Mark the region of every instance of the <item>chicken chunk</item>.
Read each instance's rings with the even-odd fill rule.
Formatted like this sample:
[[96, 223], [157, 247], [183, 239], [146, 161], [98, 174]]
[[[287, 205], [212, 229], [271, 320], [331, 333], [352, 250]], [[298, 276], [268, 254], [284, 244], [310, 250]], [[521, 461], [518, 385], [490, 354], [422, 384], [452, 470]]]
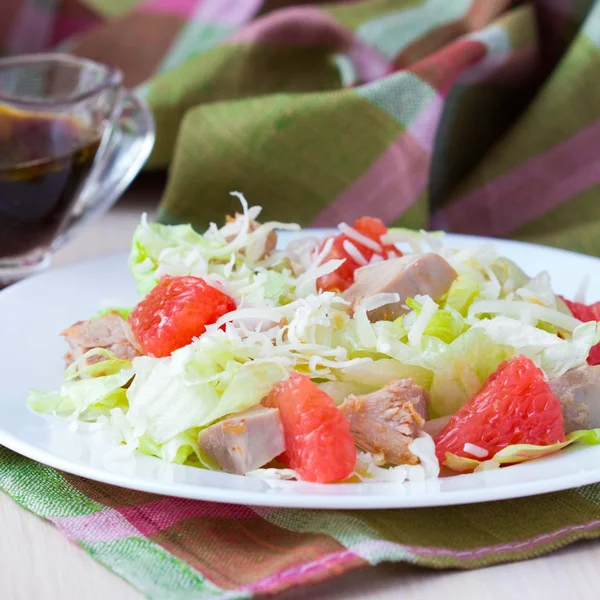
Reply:
[[561, 402], [566, 434], [581, 429], [600, 428], [600, 366], [586, 366], [568, 371], [560, 377], [553, 379], [549, 382], [554, 394]]
[[[88, 351], [94, 348], [105, 348], [119, 358], [129, 360], [142, 354], [141, 350], [135, 339], [128, 323], [121, 315], [115, 312], [111, 312], [99, 318], [78, 322], [61, 333], [70, 348], [65, 357], [67, 366], [84, 355]], [[100, 356], [88, 359], [89, 365], [105, 359]]]
[[346, 299], [355, 303], [366, 297], [379, 293], [398, 293], [400, 297], [399, 302], [385, 305], [368, 312], [370, 321], [387, 320], [393, 320], [406, 312], [404, 307], [406, 300], [417, 295], [427, 295], [434, 299], [438, 299], [446, 293], [458, 275], [454, 269], [440, 256], [434, 253], [428, 253], [423, 255], [413, 256], [406, 256], [368, 265], [355, 270], [355, 281], [343, 294]]
[[380, 390], [361, 396], [349, 395], [340, 407], [340, 411], [345, 415], [350, 424], [351, 433], [358, 447], [381, 458], [382, 462], [394, 464], [417, 464], [420, 460], [409, 450], [409, 445], [419, 434], [427, 416], [428, 392], [408, 379], [392, 381]]
[[285, 445], [283, 429], [278, 408], [267, 408], [260, 406], [224, 419], [201, 431], [198, 438], [199, 447], [206, 454], [223, 470], [227, 472], [241, 475], [259, 468], [263, 466], [285, 451]]

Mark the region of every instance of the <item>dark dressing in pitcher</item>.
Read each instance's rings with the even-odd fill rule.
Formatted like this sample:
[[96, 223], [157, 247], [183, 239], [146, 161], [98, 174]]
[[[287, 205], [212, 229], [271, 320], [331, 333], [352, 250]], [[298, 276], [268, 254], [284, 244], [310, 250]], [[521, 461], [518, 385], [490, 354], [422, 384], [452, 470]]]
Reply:
[[89, 173], [100, 144], [100, 137], [97, 131], [92, 131], [75, 117], [19, 111], [5, 105], [0, 105], [0, 259], [24, 255], [36, 249], [49, 246], [68, 217], [81, 185]]

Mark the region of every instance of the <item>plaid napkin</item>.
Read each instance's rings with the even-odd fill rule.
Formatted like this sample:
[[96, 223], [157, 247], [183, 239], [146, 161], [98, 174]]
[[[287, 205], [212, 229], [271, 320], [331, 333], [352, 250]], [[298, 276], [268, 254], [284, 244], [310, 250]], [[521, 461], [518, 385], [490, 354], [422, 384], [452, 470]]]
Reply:
[[[237, 208], [227, 195], [234, 188], [245, 192], [250, 202], [265, 206], [265, 217], [325, 227], [369, 213], [391, 224], [518, 238], [600, 255], [600, 2], [589, 0], [388, 0], [308, 2], [297, 0], [86, 0], [0, 0], [0, 55], [58, 48], [120, 66], [127, 82], [149, 101], [158, 123], [157, 143], [148, 168], [171, 168], [159, 214], [164, 222], [190, 221], [199, 228]], [[245, 598], [331, 577], [347, 570], [386, 561], [402, 561], [435, 568], [472, 568], [535, 556], [582, 538], [596, 537], [600, 531], [600, 485], [538, 497], [462, 507], [369, 512], [309, 511], [241, 507], [167, 498], [119, 489], [57, 472], [0, 448], [0, 487], [28, 509], [51, 521], [92, 555], [151, 598]]]
[[170, 176], [159, 214], [163, 222], [191, 222], [200, 228], [239, 207], [228, 194], [234, 188], [244, 192], [251, 203], [263, 205], [265, 218], [297, 221], [304, 225], [329, 226], [369, 213], [392, 224], [523, 239], [600, 255], [600, 152], [600, 1], [589, 0], [364, 0], [360, 1], [242, 0], [4, 0], [0, 1], [0, 53], [25, 52], [55, 47], [117, 65], [125, 72], [125, 82], [148, 99], [156, 118], [159, 135], [149, 168], [170, 167]]
[[297, 585], [313, 583], [359, 568], [388, 561], [406, 562], [425, 567], [468, 569], [535, 557], [575, 541], [600, 536], [600, 484], [531, 498], [454, 507], [369, 511], [314, 511], [238, 506], [164, 497], [117, 488], [55, 471], [0, 447], [0, 487], [26, 508], [53, 523], [94, 558], [132, 584], [149, 598], [157, 600], [241, 599], [276, 593]]

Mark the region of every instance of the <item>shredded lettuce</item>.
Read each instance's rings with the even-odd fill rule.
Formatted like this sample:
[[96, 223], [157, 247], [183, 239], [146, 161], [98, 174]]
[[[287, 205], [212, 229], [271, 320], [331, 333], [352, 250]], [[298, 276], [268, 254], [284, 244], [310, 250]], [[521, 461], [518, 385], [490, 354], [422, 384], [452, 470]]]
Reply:
[[[34, 390], [30, 392], [28, 405], [35, 411], [45, 413], [56, 413], [64, 416], [79, 417], [85, 420], [94, 419], [101, 415], [108, 416], [111, 409], [125, 404], [125, 391], [124, 386], [132, 379], [131, 362], [118, 359], [108, 351], [103, 349], [92, 349], [67, 369], [65, 375], [65, 380], [59, 391], [45, 392]], [[86, 360], [101, 355], [107, 359], [84, 367]]]
[[412, 379], [414, 383], [428, 389], [431, 385], [434, 373], [422, 367], [405, 365], [395, 360], [388, 358], [382, 358], [369, 362], [359, 363], [342, 369], [340, 375], [342, 382], [354, 383], [363, 385], [372, 389], [370, 391], [382, 388], [393, 379]]
[[513, 356], [514, 351], [511, 347], [499, 344], [480, 331], [471, 328], [449, 345], [440, 348], [439, 354], [431, 360], [434, 375], [430, 391], [431, 395], [431, 409], [434, 416], [440, 417], [453, 414], [479, 390], [485, 381], [497, 368], [501, 362]]
[[335, 404], [338, 405], [342, 404], [349, 395], [359, 396], [373, 392], [376, 388], [357, 382], [324, 381], [317, 383], [318, 387], [324, 391], [333, 399]]
[[80, 378], [99, 377], [97, 376], [118, 374], [122, 371], [131, 367], [131, 361], [119, 358], [105, 348], [95, 348], [90, 350], [78, 359], [71, 363], [65, 370], [64, 377], [66, 381]]
[[[135, 281], [139, 295], [143, 296], [158, 283], [159, 276], [163, 274], [176, 275], [202, 275], [206, 274], [207, 256], [214, 250], [218, 250], [218, 243], [208, 241], [200, 234], [194, 231], [190, 225], [167, 226], [157, 223], [149, 224], [144, 216], [133, 237], [129, 261], [129, 267]], [[227, 260], [230, 256], [224, 255], [222, 259]]]
[[501, 285], [501, 297], [504, 297], [527, 284], [530, 279], [526, 273], [512, 261], [504, 257], [498, 257], [491, 263], [491, 269]]
[[[468, 329], [468, 326], [459, 312], [450, 306], [447, 308], [435, 311], [427, 321], [423, 329], [423, 335], [436, 337], [448, 345]], [[407, 299], [406, 303], [411, 308], [420, 316], [422, 311], [423, 305], [414, 299]], [[410, 339], [407, 334], [407, 339]]]
[[117, 313], [126, 320], [128, 319], [133, 309], [132, 308], [114, 307], [109, 307], [99, 310], [98, 313], [92, 318], [98, 318], [102, 317], [111, 313]]
[[129, 260], [129, 266], [139, 293], [143, 296], [154, 287], [163, 275], [202, 277], [225, 288], [238, 300], [245, 299], [251, 303], [266, 302], [270, 305], [291, 301], [297, 281], [291, 274], [290, 263], [282, 253], [274, 252], [268, 244], [275, 229], [298, 230], [298, 225], [275, 222], [258, 224], [254, 221], [261, 211], [260, 207], [249, 207], [243, 195], [234, 192], [241, 202], [242, 212], [231, 219], [220, 229], [213, 223], [204, 234], [197, 233], [190, 225], [168, 226], [156, 223], [148, 223], [145, 214], [133, 237]]
[[194, 368], [194, 361], [201, 353], [186, 353], [183, 361], [176, 351], [172, 357], [157, 359], [141, 357], [134, 360], [135, 379], [127, 391], [129, 406], [127, 418], [130, 423], [157, 444], [161, 444], [190, 429], [205, 426], [226, 415], [243, 411], [259, 403], [270, 391], [275, 384], [287, 376], [287, 371], [278, 363], [252, 361], [241, 365], [233, 359], [223, 368], [218, 368], [218, 360], [214, 363], [213, 375], [200, 380]]
[[562, 339], [557, 336], [540, 329], [506, 317], [496, 317], [490, 320], [486, 319], [474, 325], [472, 329], [484, 332], [487, 337], [498, 344], [514, 348], [515, 352], [527, 356], [539, 365], [549, 378], [558, 377], [568, 370], [584, 364], [592, 347], [600, 341], [600, 328], [598, 323], [591, 322], [578, 325], [570, 339]]
[[480, 292], [479, 286], [480, 280], [472, 273], [467, 272], [460, 275], [452, 284], [445, 298], [444, 307], [453, 309], [463, 317], [466, 317], [469, 308]]

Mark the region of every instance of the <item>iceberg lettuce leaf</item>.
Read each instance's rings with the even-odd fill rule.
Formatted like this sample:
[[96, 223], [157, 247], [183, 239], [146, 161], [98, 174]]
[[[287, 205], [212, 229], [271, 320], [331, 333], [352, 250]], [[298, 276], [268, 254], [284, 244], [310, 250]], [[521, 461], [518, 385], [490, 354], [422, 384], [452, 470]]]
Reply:
[[600, 445], [600, 429], [574, 431], [567, 435], [565, 441], [543, 446], [528, 444], [517, 444], [509, 446], [499, 451], [491, 458], [484, 461], [458, 456], [452, 453], [446, 453], [444, 465], [457, 472], [463, 473], [496, 468], [502, 465], [516, 464], [550, 455], [555, 453], [572, 444], [579, 442], [591, 445]]

